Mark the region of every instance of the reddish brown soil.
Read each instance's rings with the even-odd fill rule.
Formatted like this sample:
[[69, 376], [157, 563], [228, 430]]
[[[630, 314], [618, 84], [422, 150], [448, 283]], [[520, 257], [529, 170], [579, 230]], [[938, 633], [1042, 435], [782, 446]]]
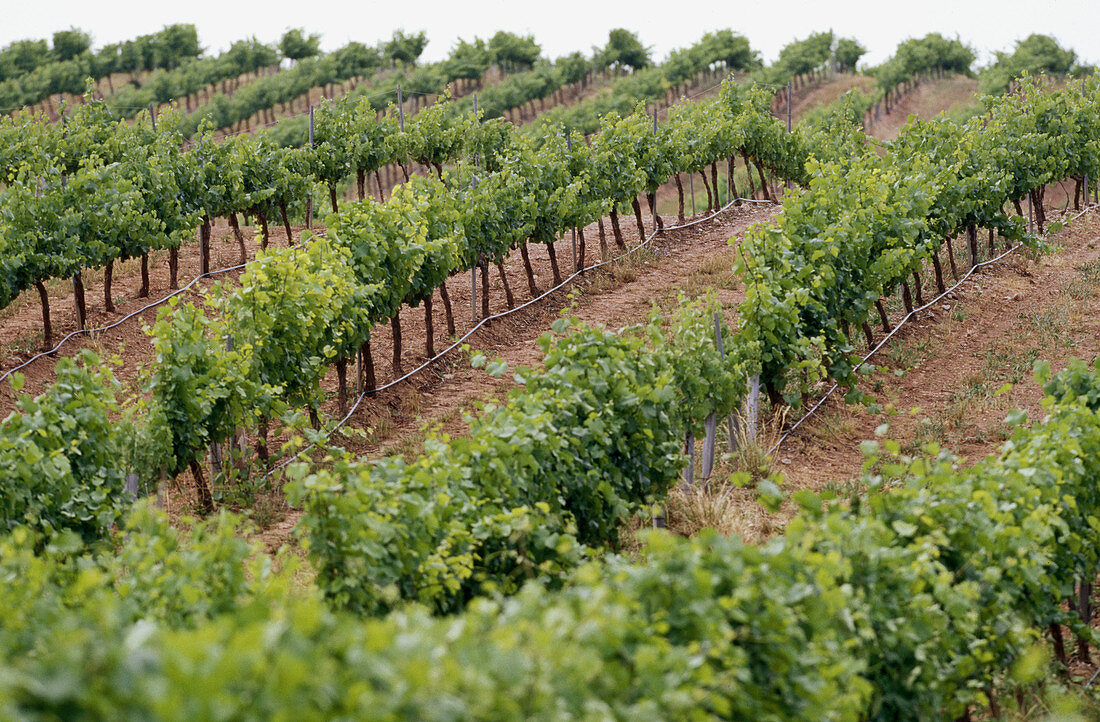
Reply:
[[[833, 103], [849, 90], [860, 89], [867, 90], [873, 88], [874, 80], [869, 76], [853, 74], [838, 74], [823, 82], [806, 86], [798, 91], [793, 92], [791, 106], [792, 121], [795, 125], [811, 109]], [[783, 105], [780, 117], [785, 113], [785, 105]]]
[[1100, 218], [1090, 213], [1051, 237], [1064, 250], [1036, 257], [1021, 251], [976, 274], [953, 294], [905, 326], [873, 360], [884, 368], [868, 379], [863, 388], [875, 395], [884, 412], [872, 413], [862, 406], [850, 406], [835, 395], [782, 446], [776, 456], [791, 488], [821, 488], [826, 484], [851, 480], [860, 476], [860, 441], [875, 438], [875, 428], [889, 423], [889, 435], [914, 452], [924, 443], [935, 442], [972, 460], [998, 451], [1009, 430], [1003, 422], [1008, 411], [1023, 407], [1033, 421], [1041, 418], [1042, 391], [1031, 379], [1034, 360], [1048, 360], [1054, 370], [1061, 369], [1072, 356], [1090, 361], [1100, 353], [1100, 274], [1086, 275], [1100, 258]]
[[869, 128], [870, 134], [880, 139], [885, 140], [895, 137], [911, 116], [926, 119], [932, 118], [946, 111], [977, 103], [977, 80], [963, 76], [953, 76], [948, 78], [926, 81], [895, 104], [889, 114], [883, 114], [880, 119]]
[[[666, 306], [674, 302], [676, 290], [695, 277], [688, 292], [699, 293], [712, 285], [727, 286], [718, 293], [732, 305], [740, 298], [731, 288], [732, 252], [728, 241], [756, 222], [768, 219], [775, 210], [773, 205], [754, 205], [730, 211], [725, 217], [685, 230], [667, 232], [630, 262], [616, 265], [610, 273], [592, 273], [571, 287], [577, 293], [570, 303], [566, 289], [477, 333], [469, 341], [472, 348], [507, 362], [510, 368], [542, 362], [537, 342], [564, 305], [572, 305], [571, 313], [579, 319], [615, 327], [641, 322], [654, 303]], [[365, 437], [338, 437], [335, 441], [366, 458], [397, 453], [412, 457], [419, 453], [425, 426], [430, 425], [452, 435], [466, 433], [465, 414], [475, 411], [479, 402], [498, 398], [514, 385], [509, 373], [498, 379], [470, 366], [464, 356], [456, 354], [452, 359], [436, 365], [408, 382], [383, 393], [366, 397], [347, 425], [367, 432]], [[451, 293], [456, 310], [459, 334], [470, 326], [468, 276], [465, 283], [452, 283]], [[403, 337], [414, 340], [410, 351], [424, 341], [420, 309], [412, 314], [403, 313]], [[519, 258], [511, 258], [506, 266], [518, 303], [529, 299]], [[268, 546], [277, 546], [293, 526], [294, 511], [285, 510], [290, 515], [263, 534]], [[388, 330], [381, 330], [374, 342], [378, 371], [387, 370], [390, 348]], [[530, 249], [541, 289], [546, 286], [550, 263], [544, 249]], [[504, 310], [503, 290], [494, 271], [491, 287], [493, 312]], [[624, 224], [623, 231], [629, 245], [636, 243], [637, 233]], [[568, 242], [558, 242], [559, 259], [569, 258]], [[330, 391], [336, 387], [333, 373], [325, 382]], [[333, 401], [327, 408], [335, 414]], [[443, 322], [436, 318], [437, 330]], [[598, 249], [598, 239], [591, 242]]]
[[[149, 261], [150, 293], [148, 298], [137, 298], [141, 283], [139, 258], [114, 266], [113, 295], [116, 312], [104, 312], [103, 271], [84, 271], [88, 329], [98, 329], [116, 323], [131, 314], [170, 295], [167, 250], [152, 253]], [[159, 309], [151, 308], [109, 330], [95, 334], [72, 337], [57, 353], [61, 356], [74, 356], [80, 349], [89, 348], [105, 357], [118, 354], [124, 362], [118, 374], [122, 380], [132, 379], [139, 364], [147, 360], [151, 347], [142, 327], [155, 321]], [[0, 313], [0, 373], [14, 368], [42, 350], [42, 315], [37, 291], [30, 289]], [[47, 285], [55, 343], [77, 328], [71, 281], [57, 280]], [[226, 225], [215, 225], [211, 245], [211, 271], [228, 268], [239, 264], [239, 246]], [[25, 393], [38, 393], [53, 380], [54, 357], [42, 357], [20, 371], [26, 378]], [[180, 248], [177, 284], [182, 287], [197, 277], [200, 271], [198, 243], [189, 243]], [[240, 272], [234, 271], [199, 281], [181, 295], [182, 299], [195, 301], [217, 282], [232, 282]], [[259, 229], [243, 227], [248, 258], [252, 260], [259, 245], [253, 238]], [[285, 231], [273, 227], [271, 244], [280, 247], [287, 244]], [[4, 385], [0, 406], [10, 410], [12, 394]], [[303, 229], [291, 227], [296, 241]]]
[[[468, 341], [470, 348], [507, 362], [511, 368], [542, 363], [537, 341], [569, 301], [570, 290], [575, 292], [572, 315], [584, 321], [616, 327], [642, 322], [654, 303], [672, 300], [666, 295], [682, 284], [684, 278], [718, 254], [729, 254], [729, 266], [733, 265], [728, 240], [759, 220], [766, 220], [776, 207], [765, 205], [735, 209], [723, 217], [689, 229], [671, 231], [658, 237], [649, 248], [608, 272], [591, 272], [582, 279], [536, 304], [476, 332]], [[409, 434], [418, 442], [420, 428], [427, 422], [442, 422], [445, 432], [462, 433], [462, 412], [471, 409], [476, 401], [497, 395], [513, 385], [509, 375], [498, 379], [470, 367], [458, 353], [453, 360], [424, 371], [410, 383], [367, 398], [348, 423], [353, 427], [374, 429], [375, 433], [356, 449], [365, 455], [416, 451], [409, 447]], [[402, 333], [406, 348], [405, 369], [423, 359], [424, 326], [422, 309], [402, 312]], [[464, 274], [449, 281], [458, 334], [471, 327], [469, 276]], [[383, 378], [392, 378], [392, 342], [388, 329], [380, 329], [372, 343], [377, 367]], [[517, 304], [530, 299], [519, 254], [515, 252], [505, 265]], [[540, 292], [552, 284], [549, 257], [544, 247], [531, 246], [530, 254]], [[507, 309], [500, 280], [495, 270], [490, 274], [491, 312], [498, 313]], [[564, 276], [571, 256], [568, 239], [555, 244]], [[598, 232], [594, 227], [586, 230], [589, 262], [598, 254]], [[639, 239], [634, 221], [622, 226], [627, 245], [633, 247]], [[442, 325], [438, 298], [436, 302], [436, 330]], [[330, 374], [325, 387], [335, 389], [334, 374]], [[608, 239], [611, 255], [617, 255], [613, 241]], [[727, 290], [724, 300], [736, 300]]]

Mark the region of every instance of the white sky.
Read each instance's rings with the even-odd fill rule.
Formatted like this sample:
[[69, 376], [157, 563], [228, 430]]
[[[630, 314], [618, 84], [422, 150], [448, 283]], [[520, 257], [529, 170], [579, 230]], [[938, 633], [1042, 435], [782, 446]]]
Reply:
[[655, 2], [644, 0], [605, 2], [594, 0], [401, 0], [341, 2], [330, 0], [266, 0], [250, 3], [223, 0], [0, 0], [0, 46], [17, 39], [48, 37], [55, 30], [76, 26], [92, 33], [95, 46], [135, 37], [174, 22], [195, 23], [203, 46], [217, 52], [245, 35], [273, 42], [287, 27], [303, 27], [322, 36], [322, 47], [328, 51], [354, 39], [371, 45], [400, 28], [426, 31], [430, 41], [423, 59], [436, 60], [445, 57], [457, 38], [488, 37], [499, 29], [534, 35], [550, 58], [605, 43], [609, 28], [625, 27], [636, 32], [660, 60], [672, 49], [693, 43], [705, 32], [728, 27], [744, 34], [769, 62], [788, 41], [830, 27], [840, 35], [857, 37], [870, 51], [863, 61], [875, 64], [889, 56], [900, 40], [934, 31], [961, 38], [979, 51], [979, 62], [987, 62], [993, 50], [1009, 49], [1014, 41], [1034, 32], [1052, 35], [1090, 63], [1100, 62], [1100, 0], [881, 0], [793, 0], [789, 2], [678, 0]]

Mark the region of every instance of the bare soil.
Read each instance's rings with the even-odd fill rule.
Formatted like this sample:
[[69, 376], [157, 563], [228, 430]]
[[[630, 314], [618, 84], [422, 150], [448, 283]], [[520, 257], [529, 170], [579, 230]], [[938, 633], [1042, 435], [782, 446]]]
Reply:
[[952, 76], [947, 78], [931, 80], [923, 83], [892, 107], [889, 114], [883, 114], [880, 119], [869, 128], [870, 134], [881, 140], [888, 140], [895, 137], [911, 116], [924, 119], [928, 119], [953, 109], [975, 104], [979, 98], [977, 80], [963, 76]]
[[[74, 336], [58, 350], [57, 356], [72, 356], [82, 349], [90, 349], [107, 358], [117, 355], [122, 362], [117, 375], [123, 380], [133, 380], [141, 363], [148, 361], [151, 345], [142, 328], [152, 325], [164, 304], [144, 310], [174, 293], [169, 283], [168, 251], [154, 251], [149, 260], [150, 293], [147, 298], [138, 298], [141, 283], [140, 258], [115, 264], [112, 287], [116, 312], [104, 311], [103, 269], [83, 271], [87, 312], [86, 328], [93, 331], [118, 323], [109, 330]], [[31, 288], [0, 313], [0, 374], [19, 366], [42, 351], [42, 309], [37, 292]], [[55, 345], [67, 335], [78, 331], [72, 284], [68, 279], [57, 279], [47, 285]], [[211, 272], [239, 265], [240, 249], [226, 223], [214, 225], [211, 242]], [[53, 368], [56, 356], [40, 357], [19, 371], [27, 378], [24, 393], [40, 393], [54, 379]], [[177, 286], [183, 288], [200, 274], [199, 246], [196, 242], [180, 247]], [[197, 301], [217, 283], [233, 283], [240, 271], [231, 271], [200, 280], [180, 295], [182, 300]], [[242, 226], [248, 260], [252, 260], [259, 247], [259, 229]], [[288, 245], [285, 231], [272, 227], [270, 245], [277, 247]], [[6, 385], [0, 388], [0, 408], [10, 409], [13, 395]], [[295, 243], [304, 229], [292, 227]]]
[[875, 80], [869, 76], [854, 74], [838, 74], [823, 82], [807, 86], [800, 90], [792, 93], [792, 106], [791, 110], [792, 122], [797, 124], [808, 111], [814, 108], [831, 104], [840, 98], [846, 92], [857, 89], [866, 90], [873, 88]]
[[1041, 419], [1041, 389], [1031, 380], [1034, 361], [1046, 360], [1056, 372], [1074, 357], [1090, 361], [1100, 353], [1100, 217], [1088, 213], [1051, 239], [1065, 250], [1038, 256], [1022, 251], [973, 275], [959, 290], [906, 325], [872, 361], [881, 368], [866, 383], [883, 411], [848, 405], [835, 396], [784, 444], [777, 456], [792, 488], [820, 488], [823, 482], [850, 480], [859, 475], [862, 458], [858, 442], [875, 438], [875, 428], [889, 423], [889, 435], [916, 453], [924, 443], [934, 442], [972, 460], [997, 452], [1010, 430], [1003, 421], [1009, 409], [1024, 408], [1032, 420]]

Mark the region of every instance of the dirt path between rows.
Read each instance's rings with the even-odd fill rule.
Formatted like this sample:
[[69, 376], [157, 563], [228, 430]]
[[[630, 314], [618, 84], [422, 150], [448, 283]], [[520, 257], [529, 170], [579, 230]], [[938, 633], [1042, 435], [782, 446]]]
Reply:
[[912, 115], [924, 119], [930, 119], [946, 111], [978, 103], [977, 80], [963, 76], [954, 76], [924, 82], [894, 105], [889, 114], [883, 114], [878, 122], [874, 123], [869, 130], [871, 135], [882, 140], [895, 138]]
[[862, 388], [873, 395], [881, 410], [846, 403], [836, 394], [787, 441], [775, 455], [773, 468], [784, 473], [788, 490], [834, 486], [844, 490], [858, 489], [863, 459], [859, 442], [876, 438], [875, 428], [888, 423], [887, 437], [900, 441], [904, 453], [919, 453], [925, 444], [934, 443], [972, 461], [997, 452], [1012, 431], [1004, 419], [1011, 409], [1024, 408], [1033, 422], [1042, 419], [1042, 391], [1033, 380], [1032, 366], [1036, 360], [1049, 361], [1053, 370], [1062, 369], [1072, 356], [1091, 362], [1100, 352], [1100, 216], [1091, 212], [1050, 238], [1062, 249], [1039, 257], [1020, 251], [976, 274], [956, 292], [906, 325], [872, 361], [881, 369], [867, 378]]
[[[747, 204], [687, 229], [671, 230], [657, 237], [652, 245], [602, 270], [589, 273], [563, 289], [521, 311], [476, 332], [468, 341], [472, 348], [506, 360], [511, 368], [542, 362], [537, 341], [566, 305], [582, 320], [618, 327], [641, 322], [654, 304], [672, 307], [681, 288], [693, 296], [715, 287], [731, 311], [739, 299], [732, 270], [734, 253], [727, 240], [778, 211], [774, 204]], [[513, 384], [510, 374], [498, 379], [470, 367], [466, 355], [457, 351], [406, 382], [384, 392], [366, 397], [347, 423], [350, 428], [364, 430], [366, 434], [335, 439], [360, 455], [418, 454], [425, 424], [435, 424], [455, 434], [464, 432], [463, 412], [476, 410], [476, 401], [501, 395]], [[95, 337], [78, 337], [66, 344], [58, 355], [72, 356], [85, 347], [118, 362], [114, 371], [122, 386], [121, 397], [140, 393], [142, 380], [155, 360], [151, 340], [142, 329], [156, 318], [155, 308]], [[153, 257], [151, 300], [134, 298], [140, 279], [135, 262], [116, 270], [116, 314], [93, 310], [88, 324], [97, 326], [112, 322], [168, 292], [165, 258]], [[401, 313], [403, 343], [402, 366], [407, 371], [425, 360], [426, 327], [423, 308], [405, 309]], [[472, 327], [470, 277], [462, 273], [447, 281], [459, 336]], [[9, 309], [0, 327], [0, 339], [10, 340], [39, 320], [37, 304], [27, 300]], [[392, 361], [392, 335], [388, 326], [376, 329], [371, 345], [380, 384], [396, 376]], [[56, 357], [44, 357], [22, 370], [26, 380], [20, 394], [41, 394], [55, 378]], [[503, 264], [517, 305], [531, 299], [520, 253], [516, 251]], [[545, 245], [529, 246], [538, 294], [553, 285], [550, 258]], [[238, 250], [225, 228], [214, 235], [215, 268], [236, 262]], [[440, 351], [449, 344], [441, 299], [437, 291], [433, 310], [435, 350]], [[499, 272], [490, 269], [490, 313], [500, 313], [508, 308]], [[59, 284], [50, 291], [59, 298], [54, 316], [62, 330], [71, 330], [72, 324], [62, 309], [71, 298], [68, 284]], [[329, 399], [321, 411], [330, 418], [338, 415], [336, 374], [333, 370], [323, 383]], [[567, 236], [555, 244], [560, 271], [567, 276], [572, 270], [572, 243]], [[199, 270], [193, 247], [185, 247], [180, 264], [180, 282], [188, 281]], [[599, 233], [595, 223], [586, 230], [586, 262], [592, 263], [600, 257]], [[632, 216], [619, 219], [626, 245], [633, 249], [639, 242], [639, 232]], [[189, 479], [180, 478], [177, 512], [189, 505]], [[205, 280], [182, 298], [196, 302], [213, 282]], [[6, 411], [11, 411], [16, 394], [4, 384], [0, 402]], [[99, 279], [86, 277], [91, 309], [96, 309], [94, 290]], [[618, 255], [609, 223], [605, 220], [610, 256]], [[4, 368], [11, 368], [30, 353], [10, 356]], [[226, 274], [224, 282], [235, 284], [235, 274]], [[650, 218], [646, 217], [646, 234], [652, 230]], [[248, 239], [249, 256], [254, 253], [254, 243]], [[676, 218], [666, 216], [663, 220], [671, 226]]]
[[[875, 81], [869, 76], [853, 74], [837, 74], [827, 81], [811, 85], [803, 90], [792, 93], [791, 113], [792, 117], [792, 122], [796, 124], [812, 109], [834, 103], [845, 93], [851, 90], [863, 90], [868, 91], [872, 89]], [[781, 119], [785, 114], [785, 104], [781, 103]]]
[[[755, 223], [768, 220], [778, 210], [773, 204], [759, 204], [731, 210], [722, 217], [689, 229], [673, 231], [656, 238], [651, 245], [603, 273], [599, 272], [506, 319], [495, 321], [491, 328], [479, 331], [469, 340], [471, 349], [507, 363], [510, 369], [541, 364], [542, 354], [538, 341], [564, 307], [580, 321], [618, 328], [642, 322], [654, 305], [667, 309], [674, 305], [680, 290], [694, 296], [713, 288], [732, 316], [740, 297], [732, 271], [734, 249], [728, 242]], [[439, 424], [446, 433], [463, 433], [463, 412], [473, 410], [477, 401], [497, 396], [514, 385], [510, 374], [495, 379], [482, 370], [471, 369], [465, 358], [457, 354], [454, 361], [416, 378], [414, 382], [368, 398], [349, 422], [352, 427], [374, 429], [373, 440], [355, 449], [364, 456], [418, 452], [421, 427], [427, 423]], [[549, 262], [532, 251], [532, 261], [538, 269]]]
[[[747, 204], [704, 224], [659, 235], [647, 249], [633, 254], [628, 262], [617, 264], [608, 272], [593, 275], [572, 286], [572, 297], [564, 290], [474, 335], [469, 345], [489, 357], [507, 362], [510, 369], [541, 364], [542, 356], [538, 341], [565, 306], [570, 315], [582, 321], [618, 328], [643, 322], [654, 305], [667, 309], [676, 303], [679, 293], [692, 296], [714, 289], [726, 308], [731, 323], [741, 294], [732, 270], [736, 239], [755, 223], [768, 221], [780, 209], [770, 204]], [[333, 440], [366, 459], [398, 454], [411, 458], [419, 454], [428, 427], [453, 436], [467, 432], [467, 415], [477, 413], [479, 403], [497, 400], [515, 386], [510, 373], [496, 379], [482, 370], [472, 368], [465, 357], [457, 354], [454, 359], [388, 392], [367, 398], [349, 421], [348, 426], [366, 431], [366, 435], [336, 436]], [[291, 538], [300, 513], [286, 506], [280, 495], [265, 502], [280, 507], [269, 525], [257, 536], [269, 550], [275, 550]], [[532, 257], [537, 267], [548, 260]]]
[[[538, 341], [564, 307], [578, 320], [615, 329], [643, 322], [654, 305], [667, 310], [677, 303], [678, 295], [696, 296], [713, 289], [726, 309], [729, 322], [733, 322], [737, 305], [743, 296], [732, 271], [736, 240], [752, 225], [770, 220], [779, 209], [772, 204], [747, 204], [704, 224], [658, 236], [647, 249], [633, 254], [628, 261], [574, 285], [572, 298], [564, 290], [484, 331], [479, 331], [470, 341], [471, 348], [507, 363], [510, 369], [541, 364], [542, 356]], [[515, 386], [510, 373], [495, 379], [482, 370], [471, 368], [465, 357], [458, 356], [452, 361], [401, 386], [377, 396], [368, 397], [348, 422], [350, 427], [367, 431], [367, 436], [344, 436], [335, 440], [365, 459], [400, 454], [410, 458], [418, 455], [428, 426], [452, 436], [467, 432], [467, 414], [476, 414], [480, 402], [497, 400]], [[276, 549], [289, 538], [300, 513], [285, 507], [278, 518], [260, 536], [268, 549]], [[549, 262], [532, 257], [532, 262]]]

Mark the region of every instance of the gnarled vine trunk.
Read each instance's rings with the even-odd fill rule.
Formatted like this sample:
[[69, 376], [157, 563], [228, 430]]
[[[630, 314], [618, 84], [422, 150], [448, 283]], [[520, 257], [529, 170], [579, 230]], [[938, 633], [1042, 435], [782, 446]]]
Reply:
[[946, 239], [946, 244], [948, 251], [949, 262], [954, 280], [958, 282], [959, 276], [953, 250], [952, 240], [950, 237]]
[[523, 262], [526, 277], [528, 282], [530, 295], [534, 298], [539, 294], [539, 290], [535, 283], [533, 269], [531, 264], [527, 246], [527, 241], [525, 238], [520, 244], [521, 257]]
[[556, 257], [556, 251], [554, 242], [545, 243], [548, 253], [550, 259], [553, 276], [553, 282], [555, 286], [562, 284], [562, 279]]
[[178, 247], [173, 246], [169, 250], [169, 286], [171, 290], [178, 290]]
[[[771, 196], [768, 183], [767, 182], [764, 175], [763, 165], [757, 162], [756, 166], [760, 181], [761, 187], [763, 191], [763, 198], [766, 200], [771, 200]], [[751, 175], [751, 168], [750, 173]]]
[[734, 199], [736, 204], [740, 205], [741, 201], [735, 199], [739, 198], [735, 181], [735, 172], [736, 170], [735, 157], [731, 155], [728, 157], [727, 164], [727, 180], [729, 188], [730, 197]]
[[714, 200], [708, 178], [705, 170], [700, 170], [699, 173], [702, 178], [707, 195], [707, 205], [706, 212], [709, 213], [714, 209]]
[[235, 212], [229, 213], [229, 222], [239, 247], [239, 263], [242, 265], [247, 262], [247, 252], [244, 237], [239, 225], [237, 216]]
[[434, 338], [433, 307], [432, 297], [429, 294], [424, 301], [425, 327], [425, 350], [427, 358], [431, 358], [435, 356]]
[[261, 246], [264, 250], [268, 247], [269, 237], [269, 228], [265, 211], [257, 211], [257, 217], [260, 222], [262, 235], [261, 240]]
[[374, 174], [375, 179], [377, 188], [377, 193], [379, 202], [384, 202], [384, 192], [381, 174], [379, 169], [375, 169]]
[[288, 217], [286, 206], [284, 203], [280, 203], [279, 207], [281, 218], [287, 238], [287, 245], [290, 246], [293, 242], [292, 232]]
[[113, 272], [114, 260], [112, 259], [107, 262], [104, 271], [104, 290], [105, 310], [108, 312], [113, 312], [116, 310], [113, 301], [112, 292]]
[[720, 196], [719, 189], [717, 165], [717, 161], [712, 161], [711, 166], [711, 179], [715, 200], [715, 205], [714, 210], [717, 211], [723, 204]]
[[507, 305], [508, 309], [513, 309], [515, 305], [514, 297], [511, 290], [503, 264], [502, 260], [496, 259], [495, 264], [502, 282], [505, 293]]
[[970, 255], [971, 269], [978, 263], [977, 255], [978, 251], [977, 240], [977, 230], [975, 224], [970, 224], [967, 228], [967, 235]]
[[442, 302], [443, 302], [448, 335], [452, 337], [455, 336], [455, 326], [452, 307], [445, 279], [440, 285], [439, 289]]
[[678, 199], [678, 213], [677, 218], [679, 223], [683, 224], [686, 220], [685, 213], [685, 199], [682, 181], [679, 173], [675, 173], [674, 177], [677, 189]]
[[612, 225], [613, 232], [616, 244], [619, 248], [624, 249], [626, 248], [619, 223], [619, 218], [617, 209], [615, 204], [613, 204], [609, 215]]
[[141, 287], [138, 294], [139, 298], [144, 298], [148, 297], [150, 289], [148, 259], [148, 252], [141, 253]]
[[346, 372], [346, 359], [342, 357], [336, 361], [336, 367], [338, 379], [338, 403], [339, 413], [343, 416], [346, 412], [348, 396]]
[[86, 314], [85, 291], [80, 271], [77, 271], [72, 278], [72, 282], [74, 291], [74, 301], [77, 318], [78, 327], [83, 330], [86, 326]]
[[403, 369], [401, 361], [401, 335], [400, 316], [398, 311], [391, 319], [391, 327], [393, 338], [393, 343], [392, 366], [395, 378], [403, 375]]
[[631, 198], [632, 207], [634, 212], [639, 234], [639, 240], [643, 242], [646, 238], [646, 231], [644, 225], [640, 203], [637, 196]]
[[879, 314], [884, 333], [889, 333], [891, 330], [891, 326], [888, 317], [881, 299], [875, 300], [875, 306]]
[[490, 314], [489, 307], [489, 285], [488, 260], [483, 258], [479, 264], [481, 274], [482, 284], [481, 304], [482, 308], [482, 318], [485, 319], [485, 326], [491, 325], [489, 318]]
[[943, 294], [945, 291], [945, 287], [944, 283], [941, 263], [938, 251], [937, 251], [932, 254], [932, 260], [937, 288], [939, 294]]
[[371, 391], [377, 388], [377, 383], [369, 335], [359, 349], [360, 363], [359, 385], [360, 391]]
[[34, 284], [39, 294], [41, 303], [43, 322], [44, 345], [43, 346], [44, 350], [49, 350], [52, 346], [52, 327], [50, 315], [49, 299], [47, 289], [42, 281], [36, 280]]
[[902, 296], [903, 304], [907, 314], [912, 313], [913, 311], [913, 306], [910, 288], [907, 281], [902, 281]]

